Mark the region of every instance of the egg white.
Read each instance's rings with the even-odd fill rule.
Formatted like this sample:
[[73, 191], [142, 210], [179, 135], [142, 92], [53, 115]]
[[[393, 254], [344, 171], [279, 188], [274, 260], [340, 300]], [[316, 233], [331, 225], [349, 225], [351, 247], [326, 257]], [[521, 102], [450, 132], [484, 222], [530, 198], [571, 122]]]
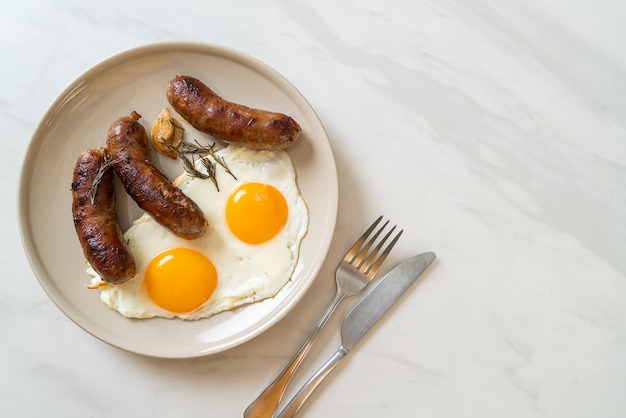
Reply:
[[[100, 300], [126, 317], [139, 318], [162, 317], [168, 318], [177, 317], [188, 320], [206, 318], [226, 310], [275, 296], [290, 279], [296, 267], [301, 242], [308, 228], [309, 216], [306, 204], [297, 186], [295, 169], [286, 151], [258, 151], [230, 145], [217, 152], [237, 179], [235, 179], [220, 166], [216, 166], [216, 175], [219, 191], [211, 180], [192, 177], [184, 172], [174, 183], [187, 195], [195, 201], [205, 214], [209, 225], [207, 233], [199, 239], [187, 240], [177, 237], [146, 214], [137, 219], [124, 235], [134, 256], [138, 273], [134, 278], [120, 285], [106, 285], [92, 268], [87, 270], [93, 277], [91, 284], [100, 288]], [[209, 300], [193, 312], [182, 314], [175, 314], [161, 308], [153, 303], [142, 284], [144, 271], [154, 256], [165, 250], [180, 247], [190, 248], [201, 252], [211, 260], [217, 271], [217, 287]], [[284, 196], [288, 206], [288, 220], [277, 236], [262, 244], [246, 244], [232, 234], [226, 222], [225, 213], [226, 202], [232, 190], [242, 184], [251, 182], [265, 183], [276, 187]], [[198, 159], [195, 165], [199, 171], [207, 172]]]

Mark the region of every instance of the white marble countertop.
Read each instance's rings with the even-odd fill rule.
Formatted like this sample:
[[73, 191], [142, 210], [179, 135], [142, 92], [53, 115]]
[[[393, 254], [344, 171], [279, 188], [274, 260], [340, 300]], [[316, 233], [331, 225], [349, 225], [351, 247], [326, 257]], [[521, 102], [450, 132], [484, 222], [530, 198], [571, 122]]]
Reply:
[[[626, 4], [622, 1], [365, 1], [126, 2], [28, 1], [5, 3], [0, 16], [1, 124], [4, 128], [0, 186], [1, 266], [0, 416], [9, 417], [237, 417], [285, 363], [334, 294], [333, 269], [355, 235], [379, 213], [402, 225], [406, 232], [393, 254], [393, 262], [419, 251], [433, 250], [439, 256], [436, 264], [320, 388], [301, 413], [309, 417], [623, 417], [626, 410], [626, 52]], [[16, 197], [22, 159], [34, 130], [52, 102], [72, 80], [103, 59], [128, 48], [166, 41], [206, 42], [234, 48], [267, 63], [293, 83], [312, 104], [326, 128], [336, 157], [340, 189], [337, 225], [329, 254], [320, 275], [299, 305], [271, 329], [239, 347], [211, 356], [186, 360], [163, 360], [128, 353], [103, 343], [76, 326], [47, 297], [30, 268], [20, 242]], [[311, 353], [297, 384], [315, 369], [339, 344], [337, 314]]]

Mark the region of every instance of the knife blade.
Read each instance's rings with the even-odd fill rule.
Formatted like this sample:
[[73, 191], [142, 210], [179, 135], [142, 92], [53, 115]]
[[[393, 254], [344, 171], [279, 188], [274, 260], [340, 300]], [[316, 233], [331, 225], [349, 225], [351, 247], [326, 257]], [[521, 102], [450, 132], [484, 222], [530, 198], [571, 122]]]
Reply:
[[385, 314], [436, 258], [434, 252], [427, 252], [407, 259], [400, 263], [384, 276], [369, 286], [368, 290], [353, 306], [345, 316], [341, 326], [341, 335], [342, 343], [335, 353], [302, 387], [279, 414], [276, 418], [288, 418], [294, 416], [321, 382], [334, 368], [339, 362], [367, 333]]
[[362, 296], [348, 312], [343, 320], [341, 328], [342, 344], [347, 350], [351, 349], [395, 303], [403, 294], [406, 290], [437, 257], [432, 251], [405, 260], [380, 279], [370, 286], [366, 293]]

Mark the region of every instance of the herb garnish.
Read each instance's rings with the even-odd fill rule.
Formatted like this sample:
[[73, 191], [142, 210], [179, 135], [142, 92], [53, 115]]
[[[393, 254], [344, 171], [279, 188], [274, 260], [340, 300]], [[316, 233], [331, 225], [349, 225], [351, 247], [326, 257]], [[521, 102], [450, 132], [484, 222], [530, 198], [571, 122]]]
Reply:
[[112, 160], [110, 156], [106, 153], [104, 161], [99, 167], [93, 182], [90, 189], [89, 194], [90, 200], [92, 205], [94, 205], [98, 187], [101, 182], [104, 175], [111, 167], [115, 163], [120, 160]]
[[[218, 164], [229, 174], [236, 180], [237, 179], [228, 167], [223, 157], [218, 156], [215, 152], [214, 148], [216, 144], [214, 143], [208, 146], [204, 146], [197, 142], [193, 143], [186, 141], [182, 142], [180, 149], [173, 146], [166, 141], [165, 144], [179, 156], [183, 162], [186, 171], [190, 176], [205, 179], [211, 179], [219, 192], [219, 187], [217, 183], [216, 174], [216, 165]], [[201, 157], [200, 163], [206, 168], [207, 173], [203, 173], [195, 168], [195, 155], [200, 153]], [[213, 163], [209, 158], [210, 156], [213, 160]], [[188, 154], [192, 156], [190, 158]]]

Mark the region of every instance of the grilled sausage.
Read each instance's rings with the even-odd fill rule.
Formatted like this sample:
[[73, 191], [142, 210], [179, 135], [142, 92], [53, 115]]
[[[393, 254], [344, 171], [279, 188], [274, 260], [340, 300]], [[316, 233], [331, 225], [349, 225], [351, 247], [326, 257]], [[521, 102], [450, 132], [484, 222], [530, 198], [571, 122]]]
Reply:
[[106, 151], [102, 148], [93, 148], [85, 151], [78, 157], [75, 167], [71, 186], [72, 194], [72, 209], [74, 225], [86, 259], [94, 270], [99, 274], [104, 281], [113, 284], [120, 284], [133, 277], [136, 272], [135, 262], [119, 227], [115, 210], [115, 196], [113, 184], [113, 171], [108, 167]]
[[177, 76], [167, 85], [166, 96], [172, 107], [196, 129], [209, 134], [218, 139], [255, 149], [275, 150], [284, 149], [290, 146], [298, 139], [301, 128], [295, 120], [284, 114], [251, 108], [224, 100], [199, 80], [188, 76]]
[[130, 116], [122, 117], [114, 121], [110, 126], [107, 136], [107, 148], [112, 160], [113, 169], [128, 193], [140, 207], [153, 217], [158, 222], [176, 235], [185, 239], [194, 239], [203, 236], [207, 229], [207, 221], [197, 204], [176, 187], [154, 166], [150, 154], [147, 133], [139, 120], [141, 116], [133, 111]]

